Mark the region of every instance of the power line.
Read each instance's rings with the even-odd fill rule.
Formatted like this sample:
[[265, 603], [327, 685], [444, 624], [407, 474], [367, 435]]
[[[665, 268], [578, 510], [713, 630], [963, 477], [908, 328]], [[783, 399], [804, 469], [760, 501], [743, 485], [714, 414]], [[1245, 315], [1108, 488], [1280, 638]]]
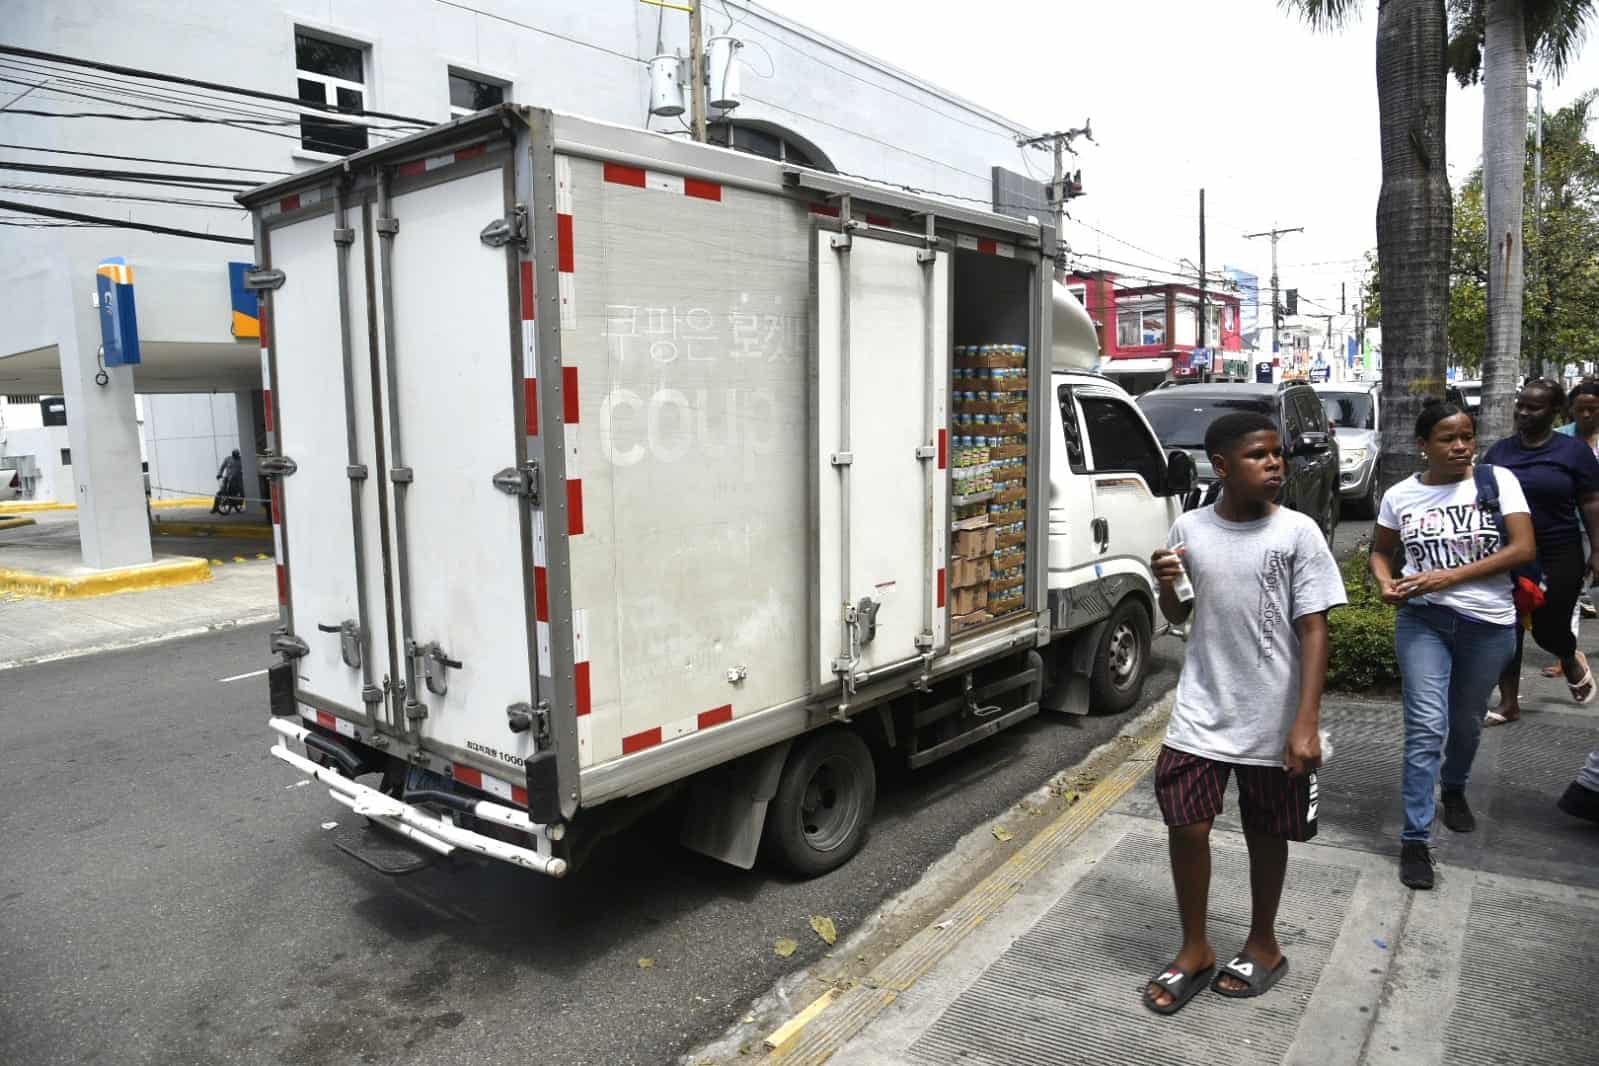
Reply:
[[214, 124], [228, 126], [248, 132], [253, 132], [293, 140], [312, 150], [327, 150], [341, 154], [346, 147], [335, 142], [318, 140], [304, 135], [281, 132], [276, 130], [256, 129], [251, 126], [229, 121], [188, 116], [144, 115], [129, 115], [112, 113], [84, 112], [67, 113], [38, 111], [25, 109], [12, 109], [3, 113], [10, 115], [19, 115], [57, 118], [98, 119], [139, 122], [177, 121], [198, 124]]
[[143, 162], [208, 169], [239, 171], [249, 171], [281, 176], [292, 176], [292, 172], [288, 172], [244, 166], [229, 166], [147, 157], [141, 157], [40, 147], [24, 145], [0, 143], [0, 149], [21, 150], [52, 154], [80, 156], [124, 161]]
[[253, 247], [254, 241], [250, 238], [231, 237], [198, 231], [84, 214], [8, 200], [0, 200], [0, 207], [27, 215], [107, 226], [173, 236]]
[[96, 61], [58, 54], [0, 44], [0, 54], [14, 55], [72, 66], [83, 67], [136, 78], [173, 83], [288, 104], [334, 114], [373, 117], [426, 127], [434, 125], [430, 120], [360, 108], [352, 108], [300, 100], [294, 97], [231, 85]]
[[112, 201], [143, 202], [175, 206], [207, 208], [235, 212], [245, 211], [239, 204], [205, 200], [136, 195], [100, 190], [80, 189], [58, 186], [0, 183], [0, 189], [21, 192], [72, 197], [81, 197]]
[[63, 166], [0, 160], [0, 170], [7, 170], [85, 178], [95, 178], [213, 189], [225, 191], [253, 188], [262, 183], [245, 179], [215, 178], [205, 176], [131, 170], [113, 170], [97, 168]]

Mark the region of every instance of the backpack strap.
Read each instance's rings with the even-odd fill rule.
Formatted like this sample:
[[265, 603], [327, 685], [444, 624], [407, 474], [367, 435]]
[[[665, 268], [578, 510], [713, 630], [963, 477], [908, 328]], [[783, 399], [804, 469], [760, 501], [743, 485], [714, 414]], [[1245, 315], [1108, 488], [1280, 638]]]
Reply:
[[1500, 505], [1500, 498], [1493, 464], [1477, 463], [1474, 469], [1474, 478], [1477, 491], [1477, 506], [1489, 514], [1499, 531], [1502, 543], [1507, 542]]

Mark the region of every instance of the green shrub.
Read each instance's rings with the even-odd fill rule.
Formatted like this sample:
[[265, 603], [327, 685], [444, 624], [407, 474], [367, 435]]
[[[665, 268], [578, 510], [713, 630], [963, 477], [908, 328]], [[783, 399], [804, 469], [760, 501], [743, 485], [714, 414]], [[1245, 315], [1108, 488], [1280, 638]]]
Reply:
[[1347, 692], [1365, 692], [1391, 689], [1399, 683], [1399, 669], [1394, 647], [1395, 610], [1381, 599], [1370, 573], [1367, 548], [1359, 551], [1341, 566], [1349, 604], [1332, 611], [1329, 618], [1330, 648], [1327, 688]]

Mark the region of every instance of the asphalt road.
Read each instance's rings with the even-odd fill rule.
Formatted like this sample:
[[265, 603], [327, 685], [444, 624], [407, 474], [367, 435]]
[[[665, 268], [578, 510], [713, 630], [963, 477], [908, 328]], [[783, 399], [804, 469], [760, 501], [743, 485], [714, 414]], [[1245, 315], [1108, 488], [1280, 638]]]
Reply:
[[[0, 842], [0, 1043], [5, 1061], [30, 1063], [431, 1063], [650, 1064], [666, 1062], [730, 1025], [782, 975], [815, 961], [826, 948], [807, 928], [809, 915], [829, 915], [845, 937], [886, 899], [908, 887], [966, 831], [1005, 809], [1113, 734], [1133, 714], [1082, 719], [1041, 716], [919, 773], [885, 777], [871, 839], [851, 864], [825, 878], [798, 883], [762, 867], [744, 873], [680, 849], [664, 815], [607, 841], [584, 870], [559, 883], [507, 867], [430, 870], [396, 881], [368, 871], [332, 846], [353, 815], [268, 756], [265, 677], [221, 681], [266, 665], [266, 625], [224, 634], [0, 672]], [[1145, 702], [1175, 683], [1175, 644], [1163, 640]], [[777, 959], [770, 945], [784, 935], [803, 945], [791, 959]]]

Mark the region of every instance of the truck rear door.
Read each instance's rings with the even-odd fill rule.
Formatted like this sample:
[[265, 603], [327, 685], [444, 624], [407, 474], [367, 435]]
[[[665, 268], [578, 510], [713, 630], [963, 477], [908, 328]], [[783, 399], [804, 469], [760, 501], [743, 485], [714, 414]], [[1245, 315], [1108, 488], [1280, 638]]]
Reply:
[[946, 424], [950, 314], [950, 254], [908, 236], [862, 229], [839, 233], [821, 227], [813, 234], [816, 304], [816, 380], [813, 415], [818, 534], [813, 606], [816, 683], [823, 688], [843, 678], [848, 692], [857, 676], [905, 666], [946, 647], [945, 594], [948, 446]]

